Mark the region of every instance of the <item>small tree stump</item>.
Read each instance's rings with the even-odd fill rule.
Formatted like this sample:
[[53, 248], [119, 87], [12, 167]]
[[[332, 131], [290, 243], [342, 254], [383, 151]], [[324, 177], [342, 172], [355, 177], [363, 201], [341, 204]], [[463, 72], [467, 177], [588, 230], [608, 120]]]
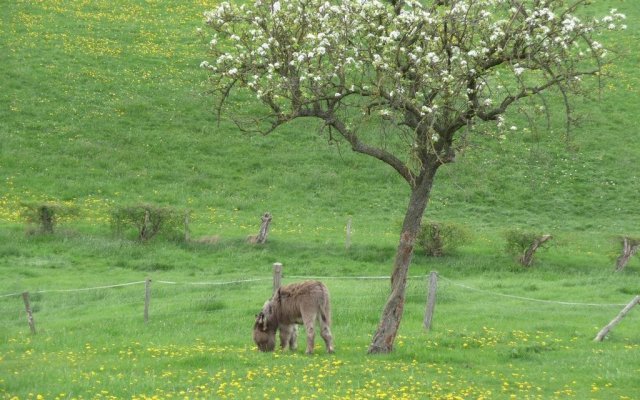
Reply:
[[616, 262], [616, 267], [615, 271], [617, 272], [621, 271], [625, 268], [631, 257], [637, 253], [640, 247], [640, 240], [631, 238], [626, 236], [622, 238], [623, 243], [622, 254], [618, 258]]
[[55, 211], [54, 207], [46, 205], [42, 205], [39, 209], [40, 220], [43, 233], [52, 234], [54, 231], [55, 221], [56, 223], [55, 216]]
[[144, 209], [144, 219], [142, 224], [139, 230], [139, 234], [138, 238], [140, 241], [144, 241], [156, 234], [154, 233], [156, 232], [150, 233], [153, 231], [150, 227], [150, 213], [148, 209]]
[[444, 245], [443, 240], [441, 234], [441, 225], [438, 223], [431, 223], [430, 236], [431, 241], [432, 245], [432, 249], [430, 255], [434, 257], [442, 257], [444, 254]]
[[534, 240], [524, 253], [520, 259], [520, 263], [525, 267], [529, 267], [532, 265], [534, 256], [539, 247], [546, 242], [552, 238], [552, 236], [547, 234], [537, 238]]
[[253, 244], [262, 244], [266, 243], [267, 239], [270, 222], [272, 221], [272, 216], [269, 212], [265, 212], [262, 217], [262, 221], [259, 233], [256, 235], [251, 235], [247, 237], [247, 242]]

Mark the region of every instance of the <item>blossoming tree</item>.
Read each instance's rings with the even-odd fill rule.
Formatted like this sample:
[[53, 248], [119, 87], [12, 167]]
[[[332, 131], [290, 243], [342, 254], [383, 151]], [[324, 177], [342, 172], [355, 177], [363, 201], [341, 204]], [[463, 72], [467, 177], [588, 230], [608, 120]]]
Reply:
[[[235, 109], [233, 117], [242, 129], [257, 130], [265, 134], [294, 119], [313, 118], [320, 120], [332, 139], [346, 141], [354, 151], [376, 158], [392, 167], [410, 186], [410, 195], [391, 276], [391, 292], [369, 349], [370, 354], [392, 351], [403, 312], [406, 282], [414, 244], [438, 168], [453, 161], [465, 137], [478, 131], [499, 132], [506, 110], [526, 98], [535, 99], [548, 90], [566, 100], [579, 90], [582, 78], [599, 75], [605, 62], [606, 50], [594, 37], [603, 30], [624, 28], [624, 16], [615, 10], [600, 18], [578, 17], [585, 0], [389, 0], [256, 0], [245, 4], [221, 3], [216, 9], [205, 13], [206, 25], [212, 32], [209, 60], [200, 65], [210, 72], [210, 84], [218, 101], [218, 111], [223, 114], [234, 92], [249, 92], [261, 106], [262, 113], [242, 120]], [[375, 136], [384, 130], [385, 141]]]

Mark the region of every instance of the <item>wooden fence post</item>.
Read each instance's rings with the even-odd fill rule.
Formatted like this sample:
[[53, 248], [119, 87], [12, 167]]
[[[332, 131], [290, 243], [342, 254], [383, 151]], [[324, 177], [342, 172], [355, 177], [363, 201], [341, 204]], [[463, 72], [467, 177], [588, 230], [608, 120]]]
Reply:
[[27, 315], [27, 318], [31, 333], [36, 335], [35, 323], [30, 305], [29, 294], [30, 293], [26, 291], [22, 293], [22, 295]]
[[144, 322], [147, 323], [149, 318], [149, 309], [151, 293], [151, 280], [152, 279], [148, 278], [145, 281], [145, 294], [144, 315]]
[[640, 295], [634, 298], [630, 303], [626, 305], [622, 311], [608, 324], [598, 333], [594, 339], [594, 341], [603, 341], [606, 336], [626, 315], [634, 306], [640, 303]]
[[188, 211], [186, 211], [184, 215], [184, 241], [188, 243], [191, 239], [190, 234], [190, 216]]
[[431, 330], [431, 326], [435, 307], [437, 286], [437, 272], [432, 271], [429, 276], [429, 282], [427, 302], [426, 306], [426, 310], [424, 320], [424, 328], [427, 330]]
[[282, 271], [282, 263], [274, 263], [273, 266], [273, 293], [274, 293], [278, 290], [281, 285]]

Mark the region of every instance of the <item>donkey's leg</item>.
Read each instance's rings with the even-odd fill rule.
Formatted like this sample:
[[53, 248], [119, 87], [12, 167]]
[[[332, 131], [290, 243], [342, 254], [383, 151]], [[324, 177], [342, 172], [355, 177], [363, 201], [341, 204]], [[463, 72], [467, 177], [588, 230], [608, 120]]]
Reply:
[[333, 341], [332, 336], [329, 325], [321, 325], [321, 335], [325, 343], [326, 347], [328, 353], [333, 353], [334, 351]]
[[312, 354], [314, 347], [314, 338], [315, 334], [314, 327], [316, 317], [314, 313], [313, 315], [303, 315], [302, 317], [306, 332], [307, 336], [307, 343], [306, 354]]
[[294, 341], [296, 333], [294, 332], [295, 324], [289, 325], [285, 325], [283, 324], [279, 326], [280, 335], [280, 339], [281, 349], [284, 350], [289, 349], [292, 338], [292, 336]]
[[295, 351], [297, 348], [297, 344], [298, 328], [297, 324], [293, 324], [292, 326], [293, 328], [290, 336], [289, 343], [289, 347], [291, 351]]
[[328, 353], [333, 353], [334, 349], [332, 336], [330, 328], [330, 316], [327, 311], [321, 310], [318, 317], [318, 321], [320, 325], [321, 329], [320, 333], [325, 343], [326, 347]]

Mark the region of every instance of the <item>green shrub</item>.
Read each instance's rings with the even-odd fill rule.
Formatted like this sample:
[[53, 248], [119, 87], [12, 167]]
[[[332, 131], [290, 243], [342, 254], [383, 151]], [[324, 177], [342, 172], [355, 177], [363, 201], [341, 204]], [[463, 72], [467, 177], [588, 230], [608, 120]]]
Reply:
[[529, 267], [533, 264], [535, 252], [553, 237], [551, 235], [541, 234], [537, 232], [524, 231], [519, 229], [513, 229], [505, 232], [506, 244], [506, 252], [517, 258], [517, 261], [525, 267]]
[[513, 229], [505, 232], [506, 246], [506, 250], [510, 255], [517, 256], [521, 256], [529, 247], [533, 243], [535, 239], [541, 236], [538, 232], [531, 232], [525, 231], [518, 229]]
[[427, 256], [438, 257], [454, 252], [460, 246], [469, 241], [470, 237], [468, 230], [458, 224], [431, 221], [423, 223], [417, 239], [417, 243], [425, 252]]
[[130, 228], [135, 228], [137, 235], [137, 240], [143, 242], [147, 241], [160, 234], [163, 234], [172, 238], [180, 238], [186, 228], [185, 217], [185, 213], [170, 207], [164, 207], [148, 204], [139, 204], [135, 205], [118, 207], [113, 210], [111, 217], [112, 226], [116, 235], [122, 235], [125, 229]]
[[24, 203], [21, 216], [27, 223], [35, 225], [36, 229], [30, 229], [29, 233], [53, 234], [58, 221], [62, 218], [78, 214], [78, 211], [76, 207], [70, 205], [54, 202], [35, 202], [33, 203]]

